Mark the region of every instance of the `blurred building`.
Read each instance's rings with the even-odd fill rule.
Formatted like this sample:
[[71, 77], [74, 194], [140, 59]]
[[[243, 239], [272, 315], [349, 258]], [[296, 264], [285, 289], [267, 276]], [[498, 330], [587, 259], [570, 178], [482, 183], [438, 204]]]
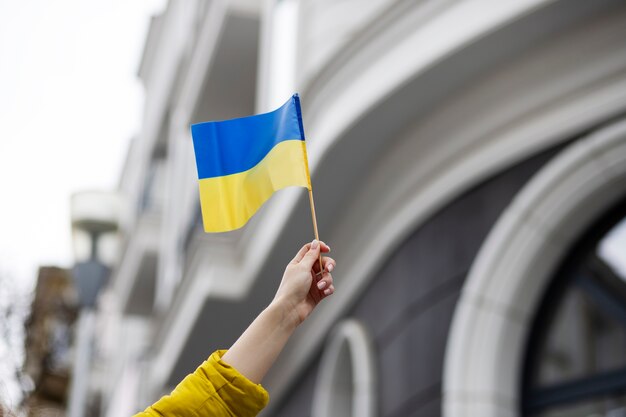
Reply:
[[39, 271], [30, 315], [25, 325], [26, 331], [24, 372], [33, 382], [33, 389], [23, 401], [29, 417], [46, 417], [65, 416], [66, 403], [69, 390], [69, 381], [71, 373], [71, 346], [72, 326], [76, 318], [76, 307], [75, 292], [69, 271], [65, 269], [54, 267], [41, 267]]
[[626, 396], [626, 282], [624, 277], [626, 196], [626, 3], [622, 0], [447, 0], [425, 1], [234, 0], [196, 1], [171, 0], [162, 14], [152, 19], [139, 71], [147, 93], [143, 126], [130, 149], [119, 187], [132, 205], [125, 223], [125, 251], [100, 302], [102, 326], [97, 393], [102, 399], [102, 416], [127, 416], [167, 392], [215, 349], [229, 346], [273, 295], [286, 264], [300, 245], [313, 237], [306, 192], [296, 188], [279, 191], [242, 230], [225, 234], [205, 235], [201, 228], [194, 157], [189, 130], [190, 123], [236, 117], [275, 109], [295, 91], [300, 92], [321, 237], [332, 246], [336, 260], [336, 293], [299, 329], [264, 381], [272, 400], [263, 415], [280, 417], [557, 416], [625, 416]]

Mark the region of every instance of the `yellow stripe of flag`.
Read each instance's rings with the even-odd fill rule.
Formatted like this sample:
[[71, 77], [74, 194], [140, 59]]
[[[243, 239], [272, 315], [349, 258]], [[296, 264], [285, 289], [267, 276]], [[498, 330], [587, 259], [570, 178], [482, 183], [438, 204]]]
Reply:
[[199, 192], [205, 232], [221, 232], [233, 230], [243, 226], [274, 192], [289, 186], [300, 186], [311, 189], [310, 177], [307, 169], [303, 169], [307, 164], [305, 142], [300, 140], [289, 140], [278, 143], [261, 162], [247, 171], [220, 177], [208, 178], [199, 180]]

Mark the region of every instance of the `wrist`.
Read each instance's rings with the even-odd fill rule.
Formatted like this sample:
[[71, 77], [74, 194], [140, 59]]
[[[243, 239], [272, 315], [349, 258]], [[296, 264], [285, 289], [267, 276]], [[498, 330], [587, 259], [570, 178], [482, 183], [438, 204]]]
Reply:
[[280, 326], [288, 330], [293, 331], [302, 321], [296, 309], [292, 304], [285, 300], [280, 298], [275, 298], [270, 304], [267, 309], [274, 312], [278, 318]]

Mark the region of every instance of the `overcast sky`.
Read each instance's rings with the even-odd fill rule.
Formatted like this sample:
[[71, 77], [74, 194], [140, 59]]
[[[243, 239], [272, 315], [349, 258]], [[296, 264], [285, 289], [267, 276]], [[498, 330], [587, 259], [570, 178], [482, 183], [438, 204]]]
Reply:
[[[112, 189], [116, 187], [129, 140], [139, 130], [143, 93], [141, 85], [136, 75], [150, 16], [163, 8], [166, 0], [0, 0], [0, 272], [3, 284], [9, 279], [20, 293], [28, 293], [35, 281], [38, 266], [43, 264], [68, 267], [73, 263], [70, 233], [69, 197], [73, 192], [88, 189]], [[19, 346], [0, 339], [0, 401], [16, 405], [19, 396], [6, 355], [20, 359]]]
[[116, 186], [129, 140], [139, 127], [142, 103], [142, 88], [136, 75], [150, 15], [163, 8], [165, 0], [86, 0], [0, 0], [0, 169], [0, 188], [2, 195], [0, 210], [0, 273], [9, 274], [23, 287], [29, 287], [35, 278], [37, 266], [41, 264], [69, 266], [72, 261], [69, 220], [69, 197], [72, 192], [85, 189], [110, 189]]

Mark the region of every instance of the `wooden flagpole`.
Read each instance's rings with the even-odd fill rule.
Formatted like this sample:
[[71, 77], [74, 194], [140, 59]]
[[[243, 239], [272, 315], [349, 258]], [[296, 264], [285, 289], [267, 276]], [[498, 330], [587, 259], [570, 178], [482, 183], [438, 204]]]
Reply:
[[[312, 189], [308, 189], [310, 204], [313, 224], [314, 230], [315, 239], [319, 242], [320, 242], [317, 223], [316, 219], [316, 215]], [[323, 273], [322, 255], [321, 248], [321, 242], [320, 244], [319, 264], [320, 266], [320, 277]]]

